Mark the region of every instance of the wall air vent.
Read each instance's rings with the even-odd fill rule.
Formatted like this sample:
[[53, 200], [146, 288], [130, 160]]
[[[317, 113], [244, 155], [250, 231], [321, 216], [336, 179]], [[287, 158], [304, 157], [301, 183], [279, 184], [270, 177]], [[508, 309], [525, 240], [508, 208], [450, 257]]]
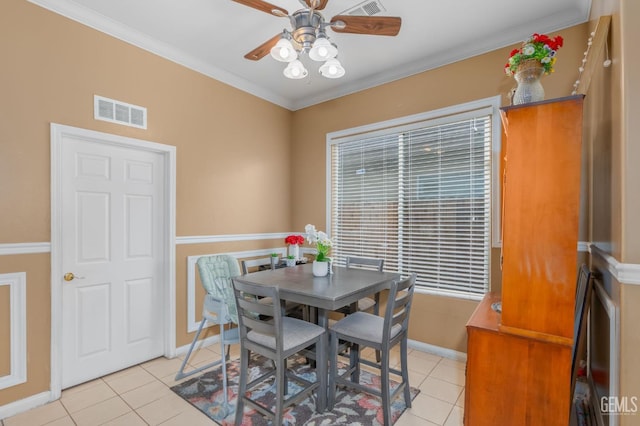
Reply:
[[145, 129], [147, 128], [147, 109], [143, 107], [138, 106], [107, 98], [94, 95], [94, 119], [99, 120]]
[[367, 0], [355, 6], [338, 14], [341, 15], [366, 16], [370, 16], [386, 11], [386, 10], [382, 4], [379, 0]]

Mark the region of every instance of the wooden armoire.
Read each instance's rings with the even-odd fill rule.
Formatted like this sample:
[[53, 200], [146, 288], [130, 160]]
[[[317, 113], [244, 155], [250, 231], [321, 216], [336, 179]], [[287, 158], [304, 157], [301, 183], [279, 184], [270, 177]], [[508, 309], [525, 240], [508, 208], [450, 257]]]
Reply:
[[[577, 269], [577, 254], [580, 186], [583, 95], [569, 97], [502, 108], [502, 115], [506, 144], [503, 184], [502, 292], [488, 294], [479, 305], [467, 324], [468, 343], [465, 406], [465, 426], [497, 425], [566, 426], [569, 418], [571, 357]], [[495, 302], [501, 302], [501, 314], [491, 307]]]

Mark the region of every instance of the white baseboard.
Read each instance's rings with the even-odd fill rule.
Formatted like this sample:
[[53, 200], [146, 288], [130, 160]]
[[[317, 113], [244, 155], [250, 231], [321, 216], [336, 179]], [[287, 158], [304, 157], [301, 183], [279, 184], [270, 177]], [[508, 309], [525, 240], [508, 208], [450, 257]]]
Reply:
[[[205, 339], [201, 339], [194, 349], [195, 350], [199, 348], [210, 346], [219, 342], [219, 335], [215, 335]], [[179, 357], [179, 356], [186, 355], [191, 344], [190, 342], [189, 344], [176, 348], [175, 354]]]
[[433, 345], [418, 341], [409, 339], [408, 342], [408, 347], [412, 349], [416, 349], [425, 352], [440, 356], [446, 358], [462, 362], [466, 362], [467, 358], [467, 354], [465, 353], [442, 347]]
[[0, 407], [0, 420], [5, 419], [29, 410], [46, 404], [52, 401], [51, 396], [51, 392], [48, 391], [33, 395], [24, 399], [9, 403]]

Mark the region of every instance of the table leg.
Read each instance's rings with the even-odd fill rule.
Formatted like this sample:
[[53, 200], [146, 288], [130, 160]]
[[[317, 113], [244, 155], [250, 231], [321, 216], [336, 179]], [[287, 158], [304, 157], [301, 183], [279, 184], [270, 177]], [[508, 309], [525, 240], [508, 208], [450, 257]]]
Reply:
[[[326, 309], [318, 308], [317, 311], [317, 324], [324, 328], [326, 330], [328, 330], [328, 312]], [[328, 386], [324, 389], [318, 388], [318, 395], [319, 405], [323, 411], [327, 408]], [[324, 358], [328, 366], [329, 358], [329, 337], [328, 332], [323, 335], [323, 342], [322, 346], [325, 352]], [[328, 368], [324, 370], [328, 372]]]

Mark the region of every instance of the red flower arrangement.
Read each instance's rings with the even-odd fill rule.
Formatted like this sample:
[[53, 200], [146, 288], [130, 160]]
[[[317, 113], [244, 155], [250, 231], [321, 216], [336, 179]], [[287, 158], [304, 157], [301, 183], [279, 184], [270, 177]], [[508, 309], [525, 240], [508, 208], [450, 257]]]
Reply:
[[305, 238], [301, 235], [289, 235], [284, 240], [286, 244], [293, 245], [300, 245], [304, 244], [305, 240]]
[[557, 50], [563, 46], [563, 38], [559, 35], [552, 38], [542, 34], [535, 33], [530, 37], [524, 41], [522, 47], [511, 51], [508, 61], [505, 65], [505, 73], [510, 76], [514, 75], [521, 63], [527, 60], [532, 59], [539, 61], [544, 69], [546, 74], [553, 72], [553, 66], [555, 63]]

